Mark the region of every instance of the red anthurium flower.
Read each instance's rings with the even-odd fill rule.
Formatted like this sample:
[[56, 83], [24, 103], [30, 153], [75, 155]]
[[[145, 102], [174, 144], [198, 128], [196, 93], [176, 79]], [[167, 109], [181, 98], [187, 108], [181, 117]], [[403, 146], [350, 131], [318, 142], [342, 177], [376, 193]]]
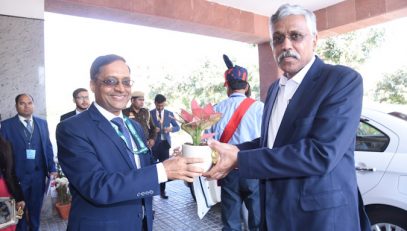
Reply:
[[205, 107], [201, 108], [198, 104], [196, 100], [192, 100], [191, 104], [191, 108], [192, 114], [181, 108], [181, 112], [179, 115], [181, 118], [181, 128], [191, 135], [194, 145], [199, 145], [202, 139], [206, 139], [211, 137], [215, 134], [203, 134], [205, 129], [209, 128], [218, 121], [221, 117], [221, 113], [215, 112], [211, 104], [207, 104]]

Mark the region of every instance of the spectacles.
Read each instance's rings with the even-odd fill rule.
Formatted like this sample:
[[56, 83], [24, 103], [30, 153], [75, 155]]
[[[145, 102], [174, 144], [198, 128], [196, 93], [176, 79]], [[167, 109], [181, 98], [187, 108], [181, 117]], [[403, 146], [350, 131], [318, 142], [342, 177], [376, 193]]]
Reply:
[[272, 44], [273, 46], [277, 45], [281, 45], [283, 43], [287, 37], [291, 42], [298, 43], [302, 41], [306, 35], [298, 32], [292, 31], [294, 32], [290, 32], [287, 34], [277, 33], [273, 34], [272, 39]]
[[120, 82], [123, 86], [127, 87], [131, 87], [133, 85], [134, 81], [129, 79], [125, 79], [121, 81], [117, 80], [119, 79], [113, 78], [109, 78], [104, 80], [100, 80], [105, 86], [109, 87], [113, 87], [119, 85]]
[[89, 96], [77, 96], [79, 97], [75, 97], [75, 99], [82, 100], [89, 100]]

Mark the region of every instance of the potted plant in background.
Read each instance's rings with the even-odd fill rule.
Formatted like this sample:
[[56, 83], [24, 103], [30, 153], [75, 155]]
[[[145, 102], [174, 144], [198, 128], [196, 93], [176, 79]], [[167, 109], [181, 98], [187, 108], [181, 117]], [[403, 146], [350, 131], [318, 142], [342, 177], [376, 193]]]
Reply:
[[192, 143], [186, 143], [182, 145], [182, 150], [183, 156], [194, 157], [199, 157], [204, 159], [204, 163], [196, 164], [202, 167], [205, 171], [209, 170], [213, 163], [216, 163], [217, 157], [211, 148], [203, 141], [215, 135], [212, 133], [204, 133], [206, 129], [210, 128], [214, 124], [221, 119], [221, 113], [215, 112], [211, 104], [207, 104], [206, 106], [202, 107], [199, 106], [196, 100], [192, 100], [191, 105], [191, 113], [181, 108], [181, 112], [179, 115], [181, 119], [177, 121], [181, 122], [181, 128], [185, 131], [190, 135], [192, 139]]
[[54, 186], [57, 193], [57, 200], [55, 205], [58, 212], [61, 218], [65, 220], [68, 219], [71, 205], [71, 196], [68, 185], [69, 185], [69, 181], [68, 180], [64, 175], [61, 170], [60, 165], [58, 165], [58, 172], [57, 176], [54, 180]]

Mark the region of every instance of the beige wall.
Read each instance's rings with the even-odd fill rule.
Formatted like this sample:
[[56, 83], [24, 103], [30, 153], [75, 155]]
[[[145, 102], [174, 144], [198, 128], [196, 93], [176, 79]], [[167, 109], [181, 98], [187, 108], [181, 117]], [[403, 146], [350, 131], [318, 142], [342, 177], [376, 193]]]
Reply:
[[44, 23], [43, 19], [44, 7], [44, 0], [2, 0], [0, 4], [0, 101], [0, 113], [3, 120], [11, 117], [16, 114], [14, 100], [16, 95], [23, 93], [28, 93], [32, 95], [35, 101], [35, 114], [41, 117], [45, 118], [46, 114], [45, 101], [44, 51]]

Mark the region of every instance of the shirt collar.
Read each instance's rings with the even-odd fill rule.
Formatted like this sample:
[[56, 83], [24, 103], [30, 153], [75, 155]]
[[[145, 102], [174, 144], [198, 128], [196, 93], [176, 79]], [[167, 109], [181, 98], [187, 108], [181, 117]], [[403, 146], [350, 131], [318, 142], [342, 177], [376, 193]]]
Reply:
[[121, 110], [120, 112], [120, 114], [121, 115], [117, 116], [110, 112], [105, 109], [99, 105], [95, 102], [94, 103], [94, 104], [97, 109], [102, 115], [104, 117], [109, 121], [110, 121], [114, 118], [119, 117], [123, 119], [123, 115]]
[[25, 119], [26, 120], [30, 120], [32, 124], [33, 120], [33, 117], [32, 116], [28, 118], [26, 118], [20, 115], [18, 115], [19, 120], [25, 125], [26, 125]]
[[315, 60], [316, 59], [315, 56], [313, 56], [309, 63], [302, 68], [299, 72], [290, 79], [284, 76], [281, 77], [279, 83], [280, 87], [282, 85], [286, 85], [288, 81], [289, 82], [293, 82], [297, 84], [298, 85], [300, 85], [304, 78], [307, 72], [308, 72]]
[[246, 97], [245, 94], [237, 92], [233, 93], [228, 97], [242, 97], [242, 96]]

